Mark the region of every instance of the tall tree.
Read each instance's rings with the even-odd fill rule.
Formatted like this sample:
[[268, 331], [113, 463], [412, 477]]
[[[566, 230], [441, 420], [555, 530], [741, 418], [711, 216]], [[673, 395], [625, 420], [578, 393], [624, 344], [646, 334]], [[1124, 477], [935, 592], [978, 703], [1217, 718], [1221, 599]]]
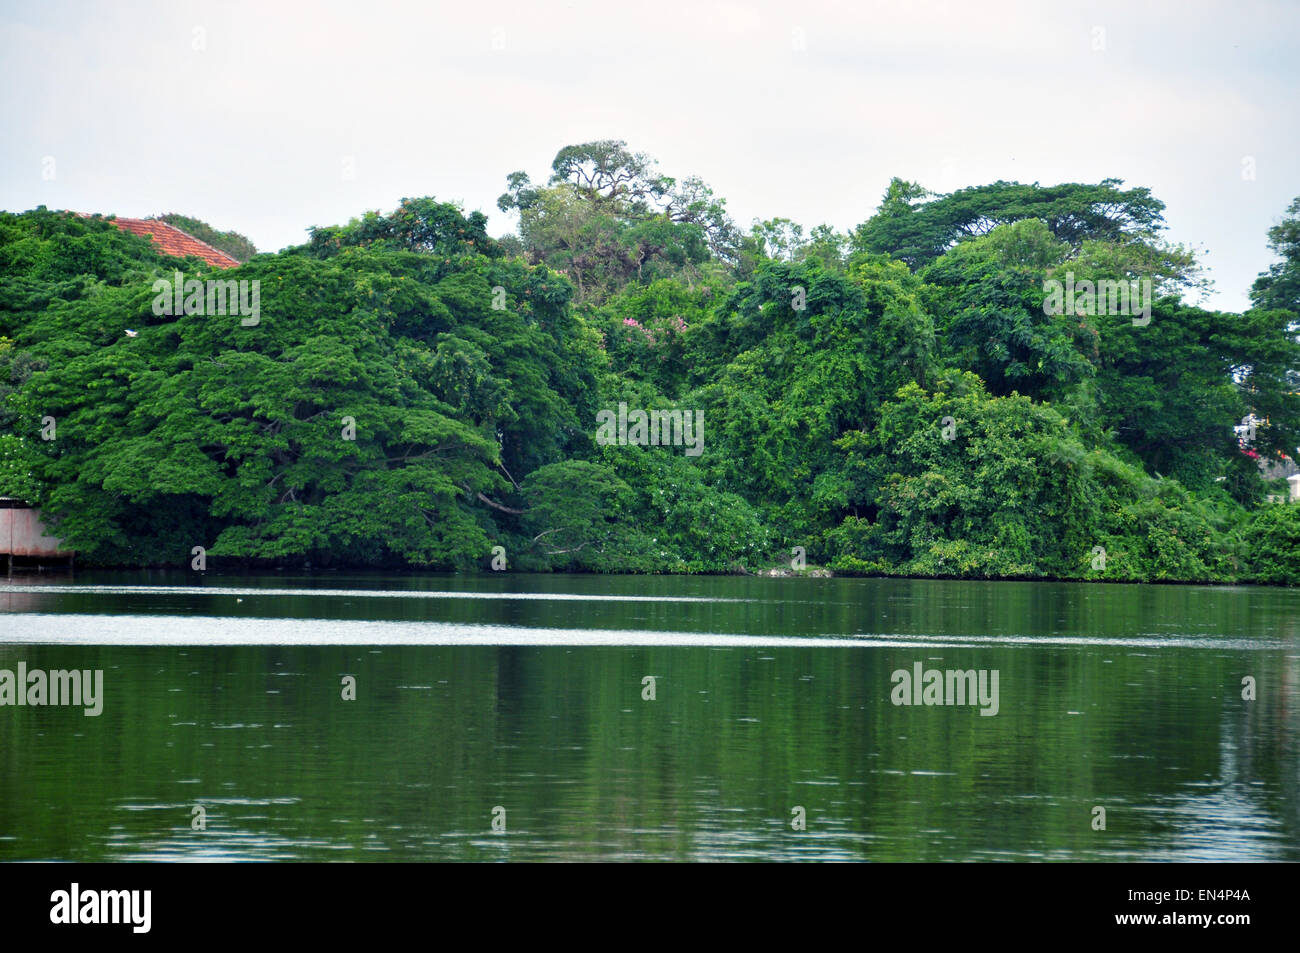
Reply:
[[1268, 248], [1282, 258], [1281, 262], [1274, 263], [1256, 279], [1251, 291], [1252, 300], [1257, 307], [1288, 310], [1300, 316], [1300, 197], [1296, 197], [1287, 209], [1284, 218], [1268, 230]]
[[1086, 238], [1113, 241], [1151, 238], [1162, 228], [1164, 204], [1153, 197], [1147, 188], [1120, 189], [1123, 180], [1108, 178], [1094, 185], [1070, 183], [1053, 186], [1000, 181], [989, 185], [970, 187], [945, 195], [931, 194], [916, 184], [894, 178], [876, 214], [853, 233], [856, 249], [890, 254], [917, 268], [939, 257], [961, 239], [985, 235], [1000, 225], [1028, 219], [1041, 219], [1056, 238], [1077, 249]]
[[737, 234], [724, 209], [726, 204], [695, 176], [681, 181], [659, 173], [653, 160], [643, 154], [630, 152], [621, 140], [603, 140], [565, 147], [556, 155], [546, 187], [534, 187], [527, 173], [519, 170], [507, 176], [507, 191], [497, 200], [500, 210], [520, 213], [520, 237], [530, 261], [547, 264], [566, 273], [577, 287], [579, 301], [599, 304], [631, 283], [643, 283], [674, 274], [698, 277], [707, 261], [733, 257]]

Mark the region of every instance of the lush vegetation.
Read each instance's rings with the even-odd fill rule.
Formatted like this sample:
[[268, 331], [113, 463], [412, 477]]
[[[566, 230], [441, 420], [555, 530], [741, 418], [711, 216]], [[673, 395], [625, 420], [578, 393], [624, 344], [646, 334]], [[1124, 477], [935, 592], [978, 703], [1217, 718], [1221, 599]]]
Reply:
[[[840, 572], [911, 575], [1300, 583], [1300, 508], [1266, 502], [1286, 488], [1262, 479], [1258, 464], [1300, 446], [1300, 198], [1268, 236], [1280, 260], [1259, 277], [1246, 314], [1206, 311], [1192, 300], [1205, 283], [1193, 251], [1163, 241], [1163, 203], [1117, 180], [1049, 187], [1001, 182], [940, 196], [896, 178], [873, 217], [847, 234], [775, 218], [740, 229], [704, 182], [662, 174], [651, 159], [608, 140], [561, 149], [544, 185], [513, 172], [499, 206], [519, 214], [518, 234], [492, 238], [484, 215], [426, 197], [311, 233], [309, 242], [222, 272], [193, 260], [180, 264], [106, 222], [39, 210], [0, 218], [0, 491], [37, 502], [86, 561], [130, 565], [187, 563], [198, 545], [213, 559], [487, 570], [494, 558], [514, 569], [661, 572], [751, 571], [790, 564], [793, 548]], [[155, 315], [153, 283], [180, 267], [188, 278], [260, 281], [260, 321], [248, 327], [234, 314]], [[597, 441], [597, 412], [628, 408], [703, 414], [703, 451]], [[1046, 281], [1152, 281], [1149, 323], [1084, 301], [1071, 309], [1044, 308]], [[1231, 428], [1250, 412], [1263, 420], [1247, 456]], [[203, 222], [176, 223], [221, 248]]]

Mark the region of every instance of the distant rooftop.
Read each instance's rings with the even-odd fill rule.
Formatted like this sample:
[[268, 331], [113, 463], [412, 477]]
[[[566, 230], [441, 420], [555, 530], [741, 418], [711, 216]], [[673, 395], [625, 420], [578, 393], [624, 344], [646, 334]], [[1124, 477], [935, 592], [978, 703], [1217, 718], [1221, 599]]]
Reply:
[[[163, 254], [174, 257], [196, 257], [215, 267], [224, 268], [234, 267], [240, 264], [238, 260], [206, 243], [171, 225], [157, 220], [118, 217], [111, 222], [121, 230], [144, 237], [150, 237], [154, 248]], [[77, 213], [84, 217], [91, 217], [86, 213]]]

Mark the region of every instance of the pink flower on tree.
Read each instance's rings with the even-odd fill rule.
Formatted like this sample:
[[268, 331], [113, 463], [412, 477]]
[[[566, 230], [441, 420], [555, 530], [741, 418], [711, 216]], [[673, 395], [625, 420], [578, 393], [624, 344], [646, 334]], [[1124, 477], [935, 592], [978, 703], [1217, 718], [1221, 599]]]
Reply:
[[636, 319], [630, 318], [623, 318], [624, 325], [635, 329], [644, 334], [648, 342], [653, 345], [655, 341], [653, 333], [641, 325]]

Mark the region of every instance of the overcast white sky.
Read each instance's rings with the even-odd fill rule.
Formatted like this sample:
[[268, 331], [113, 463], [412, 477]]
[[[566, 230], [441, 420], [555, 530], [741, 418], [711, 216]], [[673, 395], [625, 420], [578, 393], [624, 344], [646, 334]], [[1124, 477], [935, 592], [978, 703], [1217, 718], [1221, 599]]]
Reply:
[[547, 2], [153, 2], [98, 4], [0, 1], [0, 208], [18, 212], [38, 205], [135, 217], [175, 210], [245, 234], [263, 251], [300, 243], [309, 226], [341, 223], [368, 209], [390, 210], [401, 197], [429, 194], [490, 213], [494, 235], [515, 225], [494, 207], [509, 172], [522, 168], [541, 181], [560, 146], [613, 137], [657, 158], [667, 175], [702, 175], [740, 223], [777, 216], [847, 229], [869, 217], [894, 174], [942, 192], [1003, 179], [1046, 184], [1117, 177], [1149, 188], [1167, 205], [1168, 238], [1200, 246], [1218, 288], [1208, 305], [1240, 311], [1251, 282], [1272, 260], [1265, 233], [1300, 190], [1300, 2], [1275, 2], [907, 2]]

